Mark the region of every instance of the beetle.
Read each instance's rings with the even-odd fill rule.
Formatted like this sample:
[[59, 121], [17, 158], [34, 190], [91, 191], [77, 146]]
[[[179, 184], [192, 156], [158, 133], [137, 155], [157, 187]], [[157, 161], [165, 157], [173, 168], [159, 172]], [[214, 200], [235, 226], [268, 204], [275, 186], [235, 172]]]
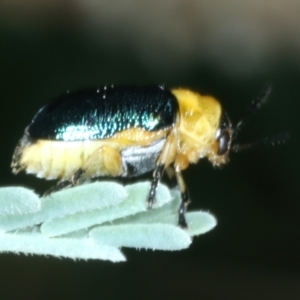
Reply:
[[[227, 163], [230, 150], [238, 151], [238, 146], [233, 147], [232, 143], [235, 133], [239, 132], [242, 122], [234, 129], [231, 122], [219, 103], [215, 98], [182, 88], [168, 89], [161, 85], [150, 85], [148, 86], [104, 86], [100, 88], [85, 89], [62, 95], [40, 109], [27, 127], [14, 152], [11, 166], [14, 174], [24, 170], [41, 178], [59, 180], [55, 189], [59, 190], [67, 185], [74, 186], [87, 179], [104, 176], [118, 177], [129, 177], [138, 176], [147, 172], [153, 171], [153, 176], [147, 201], [149, 209], [154, 205], [157, 186], [165, 170], [174, 169], [182, 200], [179, 208], [178, 223], [180, 227], [187, 227], [185, 216], [186, 207], [190, 201], [187, 189], [181, 173], [192, 163], [196, 163], [203, 158], [207, 158], [215, 167]], [[253, 106], [259, 106], [269, 94], [268, 90]]]

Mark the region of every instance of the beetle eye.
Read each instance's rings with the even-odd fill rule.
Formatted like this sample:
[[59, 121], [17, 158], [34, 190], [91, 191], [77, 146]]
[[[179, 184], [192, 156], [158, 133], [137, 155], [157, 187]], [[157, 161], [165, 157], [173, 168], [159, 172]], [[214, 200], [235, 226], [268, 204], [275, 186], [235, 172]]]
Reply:
[[231, 141], [231, 137], [229, 132], [228, 130], [224, 130], [220, 135], [218, 139], [219, 143], [219, 146], [217, 154], [219, 155], [223, 155], [227, 153], [229, 150]]

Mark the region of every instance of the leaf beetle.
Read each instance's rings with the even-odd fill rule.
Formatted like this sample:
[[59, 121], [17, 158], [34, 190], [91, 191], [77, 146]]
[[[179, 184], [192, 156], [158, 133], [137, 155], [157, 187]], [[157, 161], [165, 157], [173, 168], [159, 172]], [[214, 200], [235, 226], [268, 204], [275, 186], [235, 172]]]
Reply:
[[[38, 177], [48, 179], [57, 179], [58, 183], [55, 189], [60, 189], [67, 185], [74, 186], [86, 179], [104, 176], [121, 177], [138, 176], [147, 172], [153, 171], [153, 177], [147, 201], [150, 209], [155, 202], [155, 194], [157, 185], [165, 170], [173, 169], [181, 192], [182, 199], [179, 209], [178, 224], [182, 227], [187, 227], [185, 216], [186, 208], [190, 200], [181, 172], [186, 169], [190, 163], [196, 163], [203, 158], [207, 158], [215, 167], [227, 163], [230, 150], [237, 151], [243, 146], [232, 145], [233, 139], [243, 123], [241, 122], [234, 128], [219, 102], [211, 96], [205, 96], [187, 89], [167, 89], [161, 85], [150, 85], [148, 86], [104, 86], [100, 88], [86, 89], [64, 94], [58, 97], [38, 111], [25, 131], [14, 152], [11, 167], [14, 174], [23, 170]], [[267, 88], [263, 95], [251, 106], [258, 107], [266, 99], [269, 93]]]

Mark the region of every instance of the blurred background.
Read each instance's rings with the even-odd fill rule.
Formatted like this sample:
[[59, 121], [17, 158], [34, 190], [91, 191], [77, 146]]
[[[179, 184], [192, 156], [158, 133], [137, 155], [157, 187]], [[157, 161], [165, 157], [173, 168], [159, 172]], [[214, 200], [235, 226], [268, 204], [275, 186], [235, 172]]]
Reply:
[[42, 257], [7, 254], [0, 254], [0, 299], [18, 299], [28, 297], [35, 299], [71, 298], [76, 299], [165, 299], [169, 298], [214, 299], [300, 299], [300, 220], [299, 173], [300, 47], [300, 2], [295, 0], [210, 1], [184, 0], [120, 1], [64, 0], [0, 0], [0, 124], [2, 140], [0, 151], [0, 186], [22, 185], [42, 193], [50, 183], [24, 174], [13, 176], [10, 169], [11, 155], [18, 140], [38, 109], [54, 97], [68, 90], [112, 84], [149, 84], [163, 83], [168, 87], [185, 87], [216, 96], [235, 124], [242, 117], [250, 103], [259, 94], [266, 83], [272, 83], [273, 90], [267, 105], [254, 116], [240, 135], [239, 143], [253, 141], [265, 136], [288, 130], [292, 138], [282, 146], [257, 148], [237, 154], [232, 153], [230, 164], [220, 169], [214, 169], [206, 160], [190, 167], [184, 174], [193, 201], [189, 210], [202, 209], [212, 212], [220, 222], [212, 232], [196, 238], [189, 249], [179, 252], [159, 252], [124, 249], [129, 262], [117, 264], [99, 261], [75, 261]]

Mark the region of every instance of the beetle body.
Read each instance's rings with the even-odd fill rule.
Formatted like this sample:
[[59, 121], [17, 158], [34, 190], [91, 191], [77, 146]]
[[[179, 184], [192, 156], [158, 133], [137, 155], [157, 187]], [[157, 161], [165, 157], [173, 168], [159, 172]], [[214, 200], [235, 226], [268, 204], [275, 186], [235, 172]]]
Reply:
[[181, 173], [191, 163], [196, 163], [200, 159], [206, 157], [215, 165], [220, 165], [227, 162], [232, 136], [231, 124], [226, 115], [222, 111], [220, 103], [211, 96], [204, 96], [186, 89], [174, 89], [168, 90], [161, 86], [106, 87], [96, 89], [89, 89], [66, 94], [57, 98], [52, 102], [45, 106], [36, 114], [31, 123], [26, 129], [14, 152], [12, 163], [13, 172], [18, 174], [22, 169], [39, 177], [49, 179], [58, 179], [61, 183], [66, 182], [75, 185], [80, 181], [89, 178], [104, 176], [119, 176], [124, 177], [137, 176], [153, 170], [153, 178], [148, 200], [150, 208], [155, 201], [155, 192], [157, 184], [166, 168], [174, 168], [183, 199], [179, 215], [179, 224], [185, 227], [184, 211], [189, 200]]

